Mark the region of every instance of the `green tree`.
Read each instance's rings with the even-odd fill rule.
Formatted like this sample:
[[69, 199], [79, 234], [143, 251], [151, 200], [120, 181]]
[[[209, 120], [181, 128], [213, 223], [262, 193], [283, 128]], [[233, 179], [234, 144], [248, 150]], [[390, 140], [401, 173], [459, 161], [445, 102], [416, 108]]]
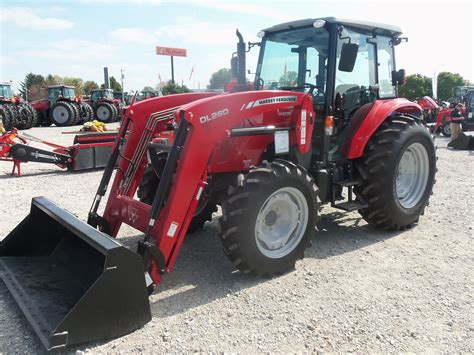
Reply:
[[94, 81], [85, 81], [83, 86], [85, 95], [86, 94], [89, 94], [92, 90], [99, 89], [99, 85]]
[[181, 85], [174, 83], [170, 80], [163, 86], [161, 88], [163, 95], [167, 95], [180, 93], [184, 93], [191, 92], [191, 90], [184, 85]]
[[295, 71], [287, 71], [284, 75], [279, 78], [279, 86], [293, 86], [296, 84], [297, 78], [297, 72]]
[[[114, 76], [112, 76], [109, 78], [110, 88], [115, 92], [121, 92], [122, 90], [121, 84], [116, 80]], [[100, 86], [101, 89], [104, 89], [106, 85], [102, 84]]]
[[220, 69], [211, 75], [210, 81], [210, 85], [208, 85], [208, 89], [212, 89], [216, 90], [223, 89], [227, 83], [231, 81], [232, 76], [231, 74], [231, 70], [226, 68], [224, 68]]
[[439, 100], [447, 101], [455, 96], [455, 89], [456, 87], [464, 85], [464, 79], [460, 75], [456, 73], [446, 72], [441, 72], [438, 76], [438, 81], [437, 96]]
[[58, 85], [63, 84], [64, 78], [58, 75], [56, 75], [48, 74], [48, 75], [45, 79], [45, 86], [56, 85]]
[[415, 100], [424, 96], [432, 96], [432, 79], [423, 75], [419, 74], [412, 75], [408, 75], [406, 79], [406, 85], [399, 87], [399, 96], [406, 98], [409, 100]]
[[115, 92], [120, 92], [122, 91], [122, 87], [120, 83], [112, 76], [110, 78], [110, 88]]
[[74, 86], [76, 95], [82, 95], [85, 93], [84, 90], [84, 83], [83, 79], [79, 78], [71, 77], [65, 77], [63, 80], [64, 85], [73, 86]]
[[147, 92], [152, 92], [156, 90], [152, 87], [150, 86], [149, 86], [145, 86], [142, 90], [142, 91]]
[[41, 75], [36, 74], [30, 72], [30, 73], [26, 74], [24, 81], [20, 83], [20, 87], [19, 91], [23, 98], [28, 98], [28, 100], [34, 100], [39, 99], [36, 97], [31, 97], [29, 91], [34, 85], [35, 87], [35, 92], [44, 85], [45, 80], [43, 76]]

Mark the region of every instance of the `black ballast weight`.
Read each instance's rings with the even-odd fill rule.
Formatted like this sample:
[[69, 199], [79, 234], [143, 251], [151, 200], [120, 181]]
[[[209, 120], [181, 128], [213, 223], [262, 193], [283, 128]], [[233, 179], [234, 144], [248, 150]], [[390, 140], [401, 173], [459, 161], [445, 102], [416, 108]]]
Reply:
[[151, 320], [151, 316], [145, 280], [143, 263], [141, 257], [108, 236], [98, 231], [45, 198], [33, 198], [30, 213], [0, 244], [0, 275], [47, 350], [63, 349], [67, 346], [97, 340], [121, 336], [137, 329]]

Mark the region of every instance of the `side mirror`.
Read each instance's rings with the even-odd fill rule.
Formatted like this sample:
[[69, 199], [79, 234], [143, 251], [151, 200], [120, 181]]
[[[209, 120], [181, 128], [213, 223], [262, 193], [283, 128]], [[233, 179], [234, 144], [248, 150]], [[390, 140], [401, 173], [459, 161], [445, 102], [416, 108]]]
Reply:
[[236, 56], [231, 58], [231, 73], [233, 78], [237, 78], [238, 76], [238, 56], [237, 58]]
[[392, 71], [392, 85], [394, 86], [399, 85], [397, 86], [402, 86], [406, 84], [406, 73], [404, 69], [401, 69], [397, 71]]
[[359, 47], [359, 45], [354, 43], [344, 43], [342, 44], [341, 55], [339, 61], [338, 69], [339, 71], [348, 72], [352, 72], [355, 64]]

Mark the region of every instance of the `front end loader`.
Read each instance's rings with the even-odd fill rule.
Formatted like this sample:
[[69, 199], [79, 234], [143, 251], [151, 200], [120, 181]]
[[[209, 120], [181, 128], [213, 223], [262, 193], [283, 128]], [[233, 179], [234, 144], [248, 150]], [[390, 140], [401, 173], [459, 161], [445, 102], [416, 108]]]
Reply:
[[[289, 22], [261, 31], [261, 42], [249, 44], [261, 47], [255, 81], [251, 91], [245, 77], [245, 45], [240, 34], [236, 55], [231, 62], [236, 83], [231, 94], [195, 93], [165, 96], [134, 103], [128, 107], [90, 211], [86, 224], [42, 198], [34, 199], [30, 215], [0, 244], [0, 272], [8, 287], [47, 348], [62, 348], [82, 342], [123, 335], [139, 327], [150, 319], [146, 298], [159, 284], [163, 276], [171, 271], [186, 234], [204, 226], [219, 204], [222, 208], [220, 239], [225, 253], [235, 268], [244, 273], [273, 276], [294, 268], [315, 234], [321, 204], [348, 212], [357, 211], [373, 227], [388, 230], [401, 230], [415, 226], [428, 203], [434, 182], [436, 159], [432, 137], [423, 123], [421, 106], [397, 96], [397, 88], [404, 80], [404, 71], [395, 69], [394, 48], [404, 40], [398, 27], [366, 22], [347, 21], [330, 17]], [[144, 233], [133, 252], [117, 241], [122, 222]], [[108, 191], [104, 213], [99, 213], [100, 203]], [[24, 275], [32, 273], [34, 280]]]

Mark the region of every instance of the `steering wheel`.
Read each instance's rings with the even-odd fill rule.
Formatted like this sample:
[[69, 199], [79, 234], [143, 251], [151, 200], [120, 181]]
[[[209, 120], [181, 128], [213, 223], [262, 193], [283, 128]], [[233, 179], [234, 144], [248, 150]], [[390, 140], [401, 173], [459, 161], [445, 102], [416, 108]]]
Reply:
[[278, 89], [283, 90], [290, 90], [288, 91], [295, 90], [300, 90], [309, 87], [310, 89], [309, 94], [310, 92], [313, 96], [314, 95], [313, 92], [316, 88], [319, 92], [320, 87], [317, 86], [309, 83], [305, 83], [301, 86], [282, 86], [278, 87]]

